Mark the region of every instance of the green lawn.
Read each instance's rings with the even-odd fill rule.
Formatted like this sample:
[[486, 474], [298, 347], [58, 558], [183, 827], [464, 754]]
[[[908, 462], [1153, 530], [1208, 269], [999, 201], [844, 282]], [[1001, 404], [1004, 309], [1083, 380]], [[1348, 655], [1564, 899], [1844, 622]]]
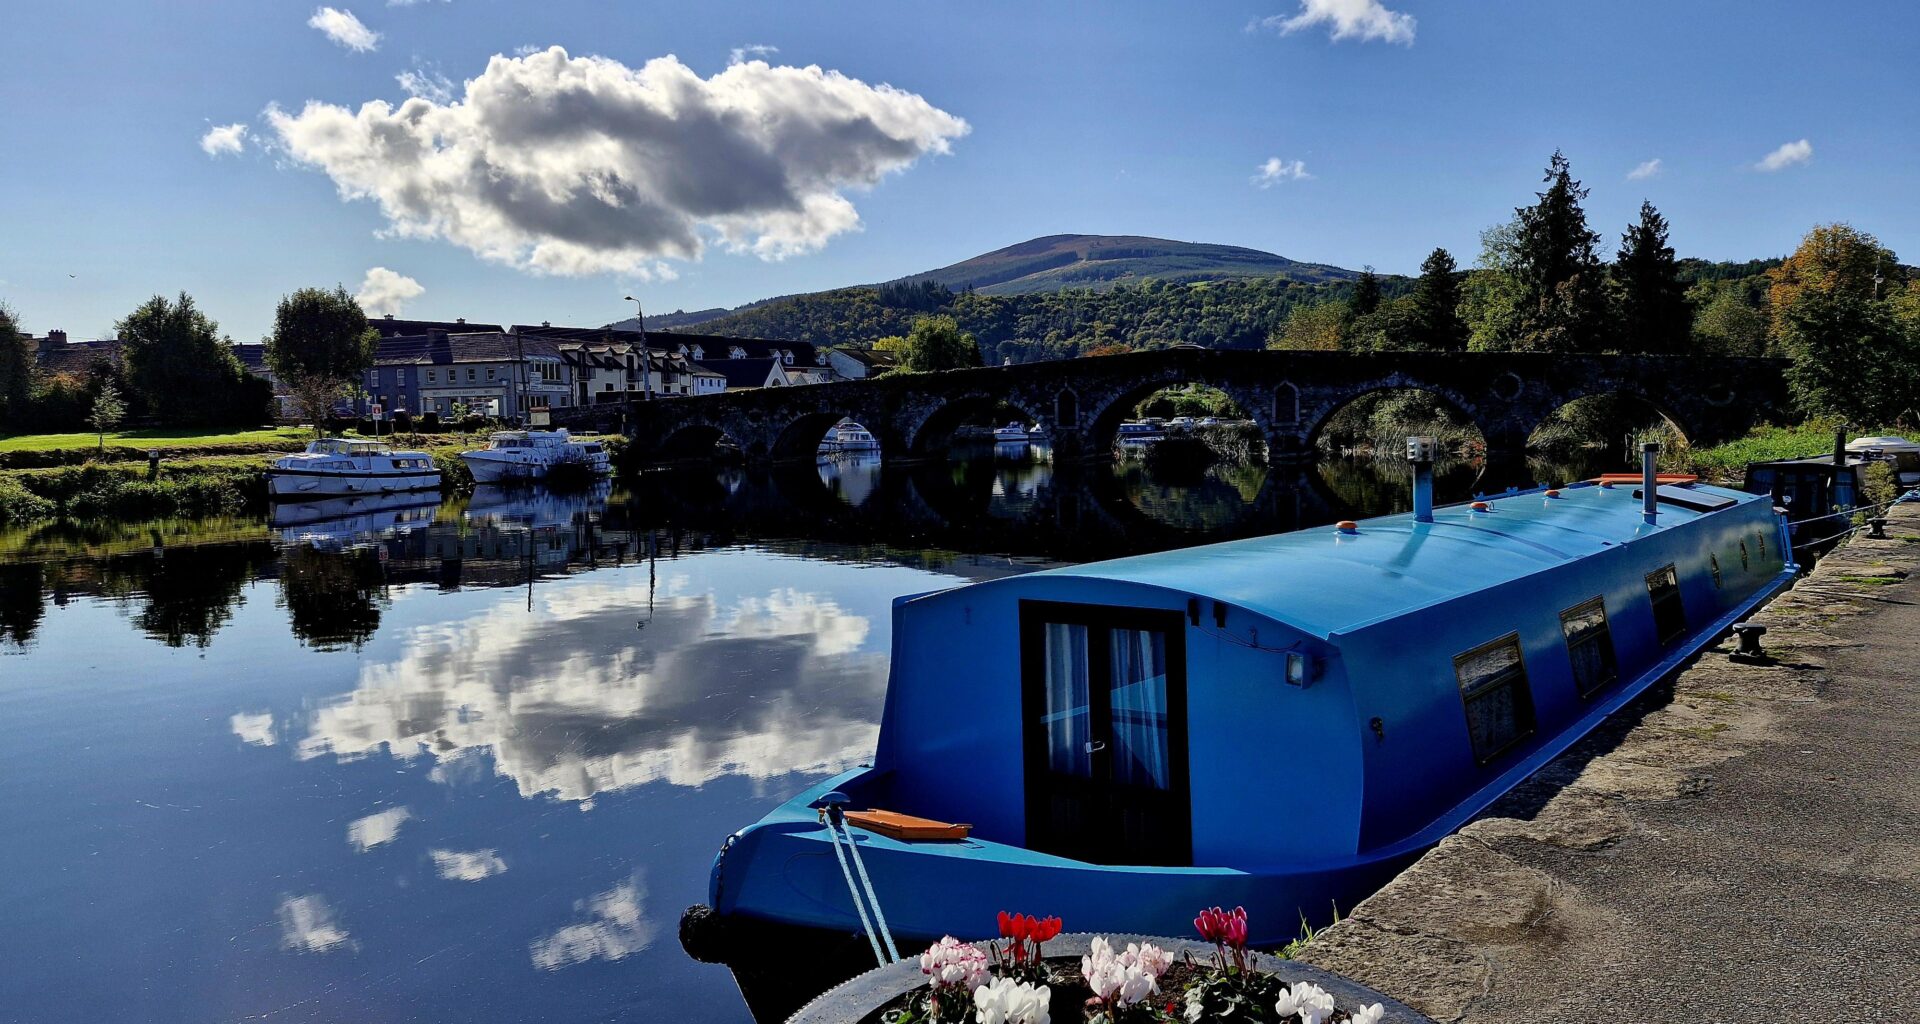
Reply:
[[[302, 444], [313, 436], [311, 430], [297, 427], [280, 427], [268, 429], [215, 433], [192, 430], [153, 429], [108, 433], [106, 443], [111, 446], [141, 448], [180, 446], [202, 447], [228, 445], [252, 445], [276, 443]], [[0, 451], [31, 451], [94, 448], [98, 443], [98, 434], [89, 433], [72, 433], [0, 436]]]

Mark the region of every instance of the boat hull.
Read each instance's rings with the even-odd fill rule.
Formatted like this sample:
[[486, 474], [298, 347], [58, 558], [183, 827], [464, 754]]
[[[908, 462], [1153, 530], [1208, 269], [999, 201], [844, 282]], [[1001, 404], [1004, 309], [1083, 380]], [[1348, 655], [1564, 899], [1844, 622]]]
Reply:
[[[552, 467], [563, 463], [534, 459], [521, 461], [486, 457], [473, 457], [478, 453], [463, 453], [462, 458], [477, 484], [520, 482], [544, 479]], [[598, 462], [589, 467], [595, 475], [608, 475], [611, 471], [610, 465], [604, 462]]]
[[305, 470], [272, 469], [267, 473], [268, 495], [276, 501], [322, 497], [344, 497], [403, 493], [439, 489], [441, 477], [438, 471], [352, 474]]

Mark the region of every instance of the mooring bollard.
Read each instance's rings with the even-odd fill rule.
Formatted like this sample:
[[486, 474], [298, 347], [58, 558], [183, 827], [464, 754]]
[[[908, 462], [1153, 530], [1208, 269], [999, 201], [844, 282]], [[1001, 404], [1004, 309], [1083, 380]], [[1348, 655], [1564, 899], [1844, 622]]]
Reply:
[[1767, 631], [1767, 626], [1749, 623], [1741, 623], [1733, 626], [1732, 630], [1738, 640], [1738, 647], [1730, 656], [1737, 659], [1758, 661], [1765, 658], [1760, 639]]
[[159, 469], [161, 456], [159, 450], [150, 450], [147, 452], [148, 458], [148, 473], [147, 478], [149, 482], [157, 480]]
[[1885, 539], [1884, 529], [1887, 522], [1886, 517], [1874, 517], [1868, 519], [1867, 522], [1870, 529], [1869, 537], [1873, 539]]

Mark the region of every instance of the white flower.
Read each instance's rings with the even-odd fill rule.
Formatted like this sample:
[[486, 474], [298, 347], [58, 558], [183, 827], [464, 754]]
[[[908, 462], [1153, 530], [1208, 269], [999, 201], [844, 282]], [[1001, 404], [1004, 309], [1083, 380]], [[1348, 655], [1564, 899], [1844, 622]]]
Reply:
[[1050, 1024], [1049, 1006], [1051, 994], [1048, 986], [1038, 986], [1004, 977], [995, 977], [974, 992], [977, 1024]]
[[1094, 995], [1104, 1002], [1112, 1002], [1120, 1006], [1130, 1006], [1158, 991], [1157, 979], [1173, 961], [1171, 955], [1151, 945], [1130, 944], [1124, 952], [1115, 955], [1109, 942], [1103, 937], [1095, 937], [1090, 944], [1090, 953], [1082, 958], [1082, 973]]
[[1354, 1011], [1350, 1016], [1349, 1020], [1350, 1024], [1379, 1024], [1384, 1014], [1383, 1005], [1376, 1003], [1370, 1006]]
[[1175, 960], [1172, 953], [1151, 944], [1138, 945], [1130, 944], [1124, 956], [1141, 966], [1142, 970], [1156, 979], [1165, 973]]
[[1283, 1019], [1297, 1015], [1300, 1024], [1322, 1024], [1334, 1011], [1334, 1000], [1330, 993], [1309, 982], [1293, 982], [1288, 991], [1281, 995], [1275, 1006], [1276, 1013]]
[[935, 986], [963, 987], [971, 993], [985, 983], [989, 970], [990, 960], [986, 952], [975, 946], [961, 943], [952, 936], [947, 936], [923, 952], [920, 961], [922, 973], [931, 977]]
[[[1204, 1013], [1204, 1003], [1199, 985], [1187, 990], [1184, 1012], [1185, 1019], [1191, 1024], [1197, 1024], [1201, 1019]], [[1283, 995], [1283, 1004], [1285, 999]]]

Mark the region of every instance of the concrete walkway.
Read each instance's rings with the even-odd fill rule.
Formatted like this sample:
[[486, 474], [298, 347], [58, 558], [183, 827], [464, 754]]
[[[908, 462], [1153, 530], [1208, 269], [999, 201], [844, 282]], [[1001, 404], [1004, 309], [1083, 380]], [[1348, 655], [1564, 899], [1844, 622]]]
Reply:
[[1671, 685], [1658, 688], [1425, 858], [1309, 945], [1302, 959], [1397, 997], [1439, 1020], [1489, 1022], [1735, 1022], [1920, 1020], [1920, 580], [1920, 506], [1893, 509], [1885, 541], [1857, 536], [1758, 616], [1776, 666], [1740, 665], [1707, 651]]

